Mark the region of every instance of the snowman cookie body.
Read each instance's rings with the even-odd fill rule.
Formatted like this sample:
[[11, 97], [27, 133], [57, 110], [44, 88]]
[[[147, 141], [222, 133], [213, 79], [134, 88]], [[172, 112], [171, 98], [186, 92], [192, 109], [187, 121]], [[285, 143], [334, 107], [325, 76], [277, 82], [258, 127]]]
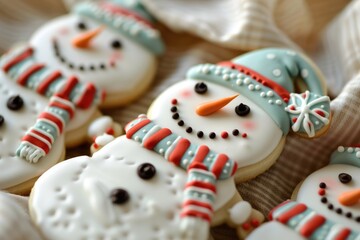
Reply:
[[[0, 130], [1, 145], [0, 166], [4, 173], [0, 178], [0, 188], [19, 193], [26, 193], [31, 187], [36, 178], [50, 167], [64, 158], [64, 146], [74, 146], [88, 140], [87, 129], [92, 121], [100, 115], [97, 107], [105, 98], [105, 105], [123, 104], [133, 99], [147, 87], [154, 73], [156, 63], [155, 55], [162, 51], [162, 44], [155, 30], [147, 19], [148, 15], [137, 2], [111, 1], [96, 4], [84, 3], [78, 5], [73, 13], [56, 19], [45, 25], [35, 32], [29, 43], [15, 48], [6, 53], [0, 60], [0, 82], [3, 100], [1, 115], [4, 122]], [[142, 71], [135, 66], [140, 63]]]
[[[202, 226], [194, 225], [194, 229], [182, 230], [180, 215], [187, 176], [186, 172], [172, 164], [164, 160], [162, 156], [141, 147], [134, 141], [123, 136], [116, 139], [97, 152], [91, 157], [78, 157], [56, 165], [40, 177], [36, 183], [31, 194], [30, 207], [32, 217], [45, 236], [50, 239], [62, 239], [66, 237], [80, 239], [91, 239], [95, 236], [101, 238], [142, 239], [205, 239], [209, 229], [206, 224]], [[236, 191], [232, 182], [232, 178], [217, 183], [218, 195], [213, 209], [218, 210], [232, 198]]]
[[356, 239], [359, 237], [360, 227], [358, 222], [360, 218], [359, 203], [360, 196], [359, 191], [360, 182], [359, 175], [359, 166], [358, 162], [360, 158], [355, 155], [360, 150], [354, 147], [339, 147], [339, 150], [334, 153], [332, 157], [331, 164], [320, 169], [308, 176], [300, 185], [298, 189], [293, 195], [294, 201], [288, 201], [280, 205], [270, 212], [269, 216], [272, 221], [262, 226], [251, 235], [249, 239], [253, 240], [262, 239], [269, 234], [275, 237], [283, 237], [287, 239]]

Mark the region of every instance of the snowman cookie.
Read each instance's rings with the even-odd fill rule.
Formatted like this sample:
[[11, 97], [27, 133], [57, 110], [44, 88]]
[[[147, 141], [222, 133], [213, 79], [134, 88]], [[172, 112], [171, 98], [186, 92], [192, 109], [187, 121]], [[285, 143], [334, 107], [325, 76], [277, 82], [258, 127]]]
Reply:
[[[46, 239], [128, 239], [175, 239], [198, 240], [207, 239], [209, 230], [209, 222], [213, 211], [220, 213], [222, 208], [233, 201], [236, 191], [231, 175], [236, 168], [236, 164], [222, 154], [218, 154], [204, 146], [197, 146], [193, 144], [192, 148], [199, 147], [208, 152], [216, 162], [217, 176], [210, 172], [203, 169], [201, 165], [190, 167], [187, 172], [173, 164], [165, 161], [162, 155], [142, 147], [130, 137], [143, 138], [145, 129], [139, 127], [149, 120], [142, 116], [127, 126], [127, 135], [115, 139], [98, 151], [91, 157], [82, 156], [59, 163], [43, 174], [35, 184], [30, 196], [30, 210], [32, 218]], [[155, 144], [154, 140], [166, 130], [161, 130], [159, 126], [151, 124], [154, 128], [152, 137], [147, 138], [146, 145]], [[170, 139], [179, 139], [179, 143], [173, 141], [169, 148], [180, 147], [182, 141], [188, 141], [170, 133]], [[220, 169], [226, 169], [230, 171], [224, 175]], [[177, 154], [179, 150], [174, 150], [171, 160]], [[216, 182], [216, 178], [224, 179]], [[243, 215], [250, 214], [244, 211]]]
[[250, 235], [249, 240], [264, 239], [265, 236], [275, 239], [280, 239], [279, 237], [286, 239], [344, 239], [359, 239], [360, 233], [360, 227], [359, 223], [360, 219], [360, 180], [359, 176], [360, 158], [360, 150], [358, 146], [354, 147], [345, 147], [341, 146], [332, 154], [330, 164], [316, 171], [306, 178], [295, 191], [293, 195], [293, 200], [289, 200], [281, 204], [270, 212], [269, 217], [272, 221], [263, 225], [252, 234]]
[[[311, 138], [316, 137], [325, 132], [329, 125], [330, 119], [330, 111], [329, 98], [325, 95], [324, 79], [317, 67], [306, 57], [299, 53], [285, 49], [262, 49], [242, 55], [230, 61], [216, 64], [201, 64], [190, 69], [187, 74], [187, 79], [179, 82], [166, 90], [155, 100], [148, 112], [148, 117], [161, 126], [169, 128], [174, 132], [187, 138], [194, 142], [205, 144], [216, 151], [225, 153], [232, 159], [237, 162], [239, 170], [236, 174], [236, 181], [241, 182], [256, 176], [268, 169], [276, 160], [284, 147], [285, 139], [290, 130], [301, 136]], [[296, 85], [307, 89], [303, 92], [298, 94]]]
[[134, 100], [148, 88], [155, 74], [157, 63], [157, 56], [163, 52], [164, 48], [158, 32], [154, 27], [152, 18], [138, 1], [130, 0], [114, 0], [112, 1], [86, 2], [76, 5], [70, 14], [54, 19], [37, 30], [30, 39], [30, 45], [35, 49], [34, 56], [39, 61], [46, 62], [49, 66], [59, 70], [66, 75], [76, 75], [81, 82], [89, 82], [102, 89], [106, 92], [106, 97], [100, 105], [104, 107], [112, 107], [124, 105]]
[[[155, 68], [155, 55], [162, 51], [162, 44], [157, 32], [150, 23], [146, 12], [137, 2], [114, 1], [97, 3], [83, 3], [77, 6], [72, 14], [59, 18], [39, 29], [30, 40], [29, 44], [18, 46], [0, 58], [0, 87], [2, 102], [0, 109], [0, 170], [4, 173], [0, 177], [0, 189], [18, 193], [27, 193], [39, 175], [64, 158], [64, 146], [75, 146], [87, 140], [87, 129], [92, 121], [100, 115], [97, 106], [105, 102], [105, 106], [127, 102], [141, 92], [149, 83]], [[141, 62], [141, 70], [134, 65]]]

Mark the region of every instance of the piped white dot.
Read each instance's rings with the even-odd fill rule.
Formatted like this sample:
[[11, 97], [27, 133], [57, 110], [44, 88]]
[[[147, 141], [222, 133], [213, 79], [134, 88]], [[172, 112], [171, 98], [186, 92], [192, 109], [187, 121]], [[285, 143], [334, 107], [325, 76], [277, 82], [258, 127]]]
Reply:
[[221, 75], [221, 71], [217, 69], [218, 70], [215, 70], [214, 74], [217, 75]]
[[292, 51], [291, 52], [290, 50], [286, 52], [288, 55], [295, 56], [296, 54], [296, 52]]
[[278, 99], [278, 101], [277, 99], [275, 103], [280, 106], [281, 104], [282, 106], [282, 101]]
[[349, 147], [347, 150], [347, 152], [351, 153], [355, 151], [354, 150], [352, 147]]
[[275, 77], [279, 77], [281, 74], [281, 70], [279, 69], [274, 69], [273, 72], [272, 72]]
[[227, 81], [231, 78], [230, 77], [228, 74], [224, 74], [222, 78], [223, 78], [223, 80]]
[[265, 97], [266, 95], [266, 93], [265, 92], [261, 92], [260, 95], [261, 97]]
[[246, 85], [250, 84], [251, 81], [250, 78], [246, 78], [245, 77], [244, 82]]
[[168, 146], [172, 144], [172, 142], [171, 141], [167, 141], [167, 143], [166, 143]]
[[344, 152], [345, 148], [343, 146], [339, 146], [337, 150], [339, 151], [337, 152]]
[[321, 123], [319, 121], [315, 121], [315, 124], [318, 125]]
[[275, 102], [273, 100], [269, 100], [268, 102], [269, 104], [273, 104]]
[[266, 57], [267, 59], [271, 59], [271, 60], [276, 58], [276, 55], [271, 53], [267, 54]]
[[356, 155], [357, 158], [360, 158], [360, 152], [357, 152]]
[[253, 84], [249, 84], [251, 85], [248, 85], [248, 89], [251, 91], [252, 91], [256, 88], [255, 87]]
[[162, 147], [160, 150], [159, 148], [159, 153], [162, 154], [164, 153], [164, 149]]
[[239, 79], [237, 81], [236, 79], [236, 83], [238, 86], [242, 85], [242, 81], [243, 80]]
[[307, 69], [302, 69], [301, 72], [301, 76], [304, 78], [308, 77], [309, 72], [308, 71]]
[[269, 97], [273, 97], [274, 95], [273, 91], [269, 91], [265, 94]]
[[256, 85], [255, 88], [256, 90], [260, 90], [261, 88], [261, 86], [260, 85]]

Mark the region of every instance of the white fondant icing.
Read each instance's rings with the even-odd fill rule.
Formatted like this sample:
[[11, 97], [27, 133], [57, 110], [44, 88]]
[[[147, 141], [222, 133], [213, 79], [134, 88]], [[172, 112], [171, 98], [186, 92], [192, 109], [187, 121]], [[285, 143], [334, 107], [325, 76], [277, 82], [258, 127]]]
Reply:
[[95, 142], [97, 144], [100, 146], [104, 146], [114, 140], [114, 137], [111, 135], [104, 133], [106, 134], [99, 135], [101, 136], [96, 137]]
[[[89, 18], [70, 14], [55, 19], [49, 22], [36, 31], [30, 41], [30, 45], [35, 48], [35, 57], [41, 62], [45, 62], [51, 67], [61, 70], [66, 75], [77, 75], [80, 81], [93, 83], [98, 87], [104, 90], [109, 94], [119, 94], [134, 91], [141, 85], [143, 80], [148, 78], [148, 74], [154, 72], [156, 64], [156, 57], [142, 46], [117, 32], [109, 28], [105, 28], [91, 43], [90, 49], [79, 49], [74, 47], [71, 43], [73, 38], [79, 35], [82, 31], [76, 28], [79, 22], [84, 22], [89, 30], [99, 27], [101, 24]], [[59, 46], [59, 50], [65, 59], [77, 66], [82, 65], [86, 67], [93, 65], [97, 68], [93, 71], [89, 70], [80, 71], [70, 68], [59, 60], [55, 55], [53, 44], [55, 39]], [[121, 50], [111, 48], [113, 40], [119, 40], [122, 44]], [[102, 70], [97, 67], [101, 64], [105, 64], [106, 69]], [[115, 67], [110, 67], [110, 61], [114, 61]]]
[[101, 116], [93, 121], [90, 125], [88, 129], [88, 135], [90, 138], [93, 137], [103, 135], [101, 134], [106, 133], [107, 129], [109, 129], [113, 124], [113, 120], [111, 117], [107, 116]]
[[[32, 193], [32, 201], [30, 205], [36, 217], [36, 223], [48, 239], [72, 239], [91, 238], [96, 236], [106, 239], [114, 238], [129, 239], [185, 239], [178, 236], [185, 236], [181, 228], [180, 213], [184, 187], [187, 179], [187, 173], [183, 170], [168, 162], [161, 156], [152, 151], [143, 148], [137, 143], [123, 136], [116, 139], [94, 154], [92, 158], [86, 157], [78, 157], [58, 164], [41, 176], [34, 186]], [[217, 196], [214, 209], [218, 210], [228, 202], [236, 192], [232, 178], [217, 183]], [[137, 174], [137, 169], [139, 165], [148, 161], [156, 167], [156, 174], [151, 180], [143, 180]], [[129, 194], [129, 201], [121, 205], [112, 205], [110, 197], [110, 191], [116, 188], [125, 189]], [[201, 239], [198, 234], [208, 233], [207, 224], [200, 221], [196, 226], [195, 238], [184, 238], [187, 239]], [[56, 211], [55, 216], [47, 214], [52, 209]], [[63, 227], [66, 222], [67, 227]], [[190, 232], [185, 234], [194, 234]]]
[[[229, 96], [233, 96], [236, 92], [228, 88], [213, 83], [207, 82], [208, 90], [205, 94], [197, 94], [194, 90], [194, 85], [200, 81], [192, 80], [185, 80], [174, 85], [165, 91], [156, 99], [151, 108], [148, 117], [162, 127], [166, 127], [177, 134], [187, 138], [192, 142], [200, 144], [205, 144], [218, 153], [224, 153], [237, 162], [240, 168], [246, 166], [259, 162], [267, 157], [278, 145], [283, 134], [281, 130], [266, 112], [241, 94], [236, 98], [220, 110], [209, 116], [200, 116], [196, 114], [195, 110], [198, 105], [205, 102]], [[251, 110], [247, 116], [241, 117], [235, 113], [235, 108], [241, 103], [248, 105]], [[175, 98], [178, 100], [177, 108], [180, 118], [177, 120], [172, 119], [172, 113], [169, 109], [172, 107], [171, 100]], [[220, 135], [222, 131], [228, 131], [229, 137], [223, 140]], [[217, 135], [215, 139], [209, 139], [208, 134], [214, 131]], [[197, 131], [203, 131], [205, 136], [201, 139], [197, 137]], [[238, 136], [232, 136], [232, 130], [237, 129], [241, 132]], [[178, 120], [182, 119], [185, 123], [185, 127], [178, 126]], [[194, 130], [190, 134], [185, 131], [188, 125]], [[241, 137], [241, 133], [247, 133], [246, 139]]]

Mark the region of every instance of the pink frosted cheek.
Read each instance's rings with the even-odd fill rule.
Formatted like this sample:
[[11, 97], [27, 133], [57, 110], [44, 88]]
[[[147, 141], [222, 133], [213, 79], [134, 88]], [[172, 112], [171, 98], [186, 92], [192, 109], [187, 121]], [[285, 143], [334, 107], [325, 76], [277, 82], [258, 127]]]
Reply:
[[334, 179], [334, 177], [324, 177], [318, 181], [320, 182], [318, 183], [322, 182], [326, 183], [326, 189], [335, 189], [339, 187], [339, 183], [337, 179], [338, 178]]
[[61, 27], [58, 32], [59, 32], [60, 35], [65, 36], [69, 34], [69, 32], [70, 32], [68, 27]]
[[191, 97], [192, 95], [192, 91], [194, 90], [190, 89], [192, 90], [188, 89], [182, 89], [184, 90], [180, 90], [179, 94], [179, 98], [180, 97], [184, 99], [187, 99]]
[[120, 51], [115, 51], [110, 55], [109, 59], [109, 63], [111, 66], [115, 66], [117, 61], [121, 59], [122, 56]]
[[243, 128], [249, 131], [257, 129], [256, 128], [256, 123], [252, 121], [248, 120], [244, 121], [242, 124], [242, 128]]

